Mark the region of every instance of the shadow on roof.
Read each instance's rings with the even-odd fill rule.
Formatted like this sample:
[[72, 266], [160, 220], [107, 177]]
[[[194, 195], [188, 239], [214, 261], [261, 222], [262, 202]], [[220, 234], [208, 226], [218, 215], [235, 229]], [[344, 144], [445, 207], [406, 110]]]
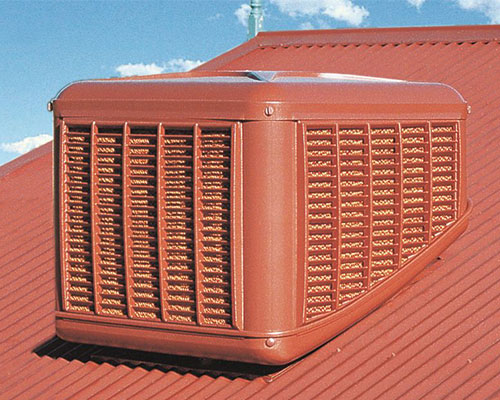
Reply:
[[98, 364], [107, 363], [115, 366], [124, 365], [133, 368], [139, 367], [149, 371], [156, 369], [165, 372], [174, 371], [181, 374], [191, 374], [197, 376], [207, 375], [216, 378], [221, 376], [230, 379], [240, 378], [250, 380], [261, 378], [269, 382], [275, 379], [298, 361], [282, 366], [273, 366], [236, 362], [184, 356], [180, 356], [101, 346], [67, 342], [57, 337], [52, 338], [32, 351], [40, 357], [46, 356], [55, 359], [61, 358], [70, 361], [77, 360], [83, 363], [91, 361]]

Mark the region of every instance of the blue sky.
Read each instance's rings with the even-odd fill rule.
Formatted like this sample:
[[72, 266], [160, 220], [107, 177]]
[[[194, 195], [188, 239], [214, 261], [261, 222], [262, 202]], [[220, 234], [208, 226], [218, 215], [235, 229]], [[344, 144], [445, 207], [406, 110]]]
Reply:
[[[46, 103], [66, 84], [75, 80], [185, 70], [210, 59], [246, 40], [246, 16], [249, 0], [153, 0], [49, 1], [0, 0], [0, 164], [7, 162], [33, 147], [50, 139], [52, 128], [51, 114], [46, 111]], [[263, 0], [266, 14], [264, 23], [266, 30], [329, 29], [352, 27], [420, 26], [500, 23], [500, 0]]]

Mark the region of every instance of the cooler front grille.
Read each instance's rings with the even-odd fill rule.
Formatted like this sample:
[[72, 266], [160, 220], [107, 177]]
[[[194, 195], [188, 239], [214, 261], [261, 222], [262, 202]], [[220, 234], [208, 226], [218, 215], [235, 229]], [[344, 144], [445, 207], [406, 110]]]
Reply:
[[189, 324], [195, 324], [197, 320], [197, 303], [195, 283], [196, 275], [194, 248], [193, 197], [193, 185], [194, 179], [193, 170], [193, 133], [185, 130], [167, 130], [164, 136], [160, 138], [160, 166], [164, 166], [167, 172], [160, 177], [160, 191], [158, 197], [166, 200], [160, 209], [161, 217], [165, 222], [165, 226], [161, 232], [164, 245], [161, 256], [163, 276], [167, 306], [164, 312], [164, 318], [168, 321]]
[[65, 238], [62, 244], [64, 251], [65, 306], [69, 311], [89, 313], [94, 312], [94, 285], [92, 252], [91, 205], [90, 175], [91, 177], [90, 162], [91, 128], [87, 126], [75, 126], [65, 137], [63, 146], [64, 152], [63, 160], [65, 180], [64, 185], [65, 189], [64, 204], [64, 220]]
[[199, 155], [197, 169], [197, 207], [199, 211], [196, 226], [198, 242], [198, 249], [201, 256], [198, 282], [201, 301], [200, 314], [202, 321], [212, 325], [223, 326], [231, 324], [231, 279], [229, 237], [230, 229], [230, 159], [231, 139], [227, 132], [218, 130], [206, 130], [199, 133], [198, 140], [198, 149]]
[[341, 308], [359, 297], [403, 267], [449, 225], [457, 219], [458, 133], [458, 124], [454, 122], [408, 123], [395, 122], [386, 124], [364, 124], [351, 126], [335, 125], [306, 128], [307, 193], [308, 201], [307, 260], [306, 278], [307, 288], [305, 310], [307, 320]]
[[94, 179], [90, 179], [92, 186], [91, 212], [88, 216], [92, 222], [92, 229], [94, 241], [93, 258], [92, 264], [97, 285], [94, 286], [96, 296], [95, 309], [98, 314], [113, 316], [127, 316], [126, 279], [124, 260], [123, 202], [122, 198], [123, 184], [122, 171], [124, 142], [123, 144], [122, 130], [118, 128], [97, 128], [94, 124], [92, 128], [91, 147], [92, 159], [90, 166]]
[[62, 124], [60, 135], [61, 157], [60, 186], [61, 252], [63, 290], [63, 306], [66, 311], [124, 318], [206, 326], [231, 327], [233, 314], [231, 296], [230, 237], [231, 128], [169, 128], [161, 124], [148, 126], [126, 123], [119, 125], [93, 124], [87, 125]]

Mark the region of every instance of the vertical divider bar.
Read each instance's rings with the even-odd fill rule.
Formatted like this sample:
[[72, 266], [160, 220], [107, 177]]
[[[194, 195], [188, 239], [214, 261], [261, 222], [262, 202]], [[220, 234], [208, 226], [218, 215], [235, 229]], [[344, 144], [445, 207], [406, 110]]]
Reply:
[[164, 143], [164, 128], [162, 123], [160, 123], [157, 128], [157, 139], [156, 168], [157, 172], [156, 179], [157, 191], [156, 195], [157, 199], [157, 216], [157, 250], [159, 274], [160, 304], [160, 312], [162, 321], [167, 321], [167, 301], [165, 287], [166, 275], [165, 277], [166, 267], [162, 249], [164, 244], [165, 234], [164, 230], [165, 212], [164, 202], [165, 196], [165, 186], [164, 181], [165, 177], [164, 162], [164, 156], [165, 152]]
[[242, 124], [239, 122], [231, 126], [230, 175], [230, 201], [229, 205], [230, 211], [230, 233], [231, 287], [232, 309], [232, 324], [235, 329], [243, 329], [244, 320], [243, 309], [244, 311], [243, 280], [243, 258], [242, 245], [243, 229], [242, 212], [243, 208], [242, 193], [242, 174], [241, 169], [243, 164], [241, 147]]
[[366, 131], [368, 143], [368, 161], [367, 165], [368, 173], [368, 216], [368, 239], [367, 272], [367, 283], [366, 289], [369, 290], [371, 283], [372, 257], [372, 253], [373, 245], [372, 247], [373, 237], [373, 184], [372, 186], [373, 175], [372, 168], [373, 170], [372, 161], [372, 144], [371, 125], [368, 123], [366, 126]]
[[465, 152], [466, 151], [462, 152], [462, 140], [465, 140], [465, 138], [462, 134], [462, 124], [457, 121], [453, 123], [454, 131], [453, 136], [455, 144], [454, 151], [454, 164], [455, 166], [453, 170], [454, 174], [455, 196], [454, 214], [453, 216], [454, 220], [458, 219], [462, 205], [463, 198], [461, 189], [466, 187], [466, 181], [459, 178], [461, 177], [463, 168], [462, 157], [465, 157]]
[[90, 170], [89, 177], [90, 203], [91, 235], [90, 235], [92, 258], [93, 285], [94, 297], [94, 312], [97, 314], [101, 314], [101, 300], [99, 297], [99, 280], [100, 278], [98, 269], [99, 267], [97, 240], [97, 232], [98, 228], [97, 219], [97, 189], [97, 138], [98, 128], [93, 120], [89, 134]]
[[432, 128], [431, 123], [429, 120], [426, 124], [428, 135], [428, 144], [427, 153], [429, 158], [428, 169], [429, 167], [428, 176], [428, 182], [429, 182], [427, 186], [428, 190], [428, 205], [429, 209], [428, 216], [429, 219], [428, 224], [428, 244], [430, 244], [432, 237], [432, 231], [433, 209], [433, 199], [432, 201], [433, 193], [433, 164], [432, 157], [433, 159], [432, 148]]
[[337, 242], [335, 247], [336, 249], [336, 258], [337, 262], [336, 271], [336, 303], [334, 309], [337, 310], [340, 304], [339, 298], [340, 294], [340, 287], [341, 265], [341, 247], [342, 243], [341, 232], [341, 190], [340, 167], [340, 156], [339, 133], [339, 125], [335, 123], [332, 127], [332, 133], [334, 136], [335, 151], [336, 161], [335, 169], [336, 179], [336, 190], [337, 202], [336, 206], [337, 210], [337, 227], [336, 225]]
[[129, 164], [130, 129], [129, 125], [126, 121], [123, 126], [122, 165], [122, 191], [123, 235], [124, 261], [125, 283], [126, 287], [127, 313], [130, 319], [133, 317], [131, 286], [131, 271], [132, 261], [130, 255], [130, 242], [129, 238], [131, 222], [130, 215], [129, 197], [130, 181], [130, 175], [127, 171]]
[[462, 209], [467, 205], [467, 198], [463, 195], [467, 186], [467, 180], [465, 172], [465, 159], [466, 155], [465, 140], [465, 121], [456, 121], [453, 125], [455, 129], [454, 135], [455, 145], [455, 149], [454, 160], [452, 161], [455, 185], [455, 199], [454, 220], [458, 219]]
[[199, 201], [201, 197], [200, 188], [199, 175], [201, 148], [201, 130], [198, 124], [195, 124], [193, 128], [193, 242], [193, 252], [195, 275], [195, 288], [196, 310], [196, 320], [198, 325], [203, 325], [202, 304], [202, 286], [201, 282], [202, 278], [201, 273], [201, 252], [200, 247], [201, 231], [201, 227], [199, 211], [200, 207]]
[[[309, 163], [309, 158], [307, 144], [307, 133], [309, 129], [305, 124], [301, 124], [302, 140], [304, 152], [304, 181], [306, 189], [306, 198], [304, 210], [304, 233], [305, 231], [304, 262], [305, 266], [304, 273], [304, 304], [302, 314], [302, 321], [307, 322], [307, 306], [308, 308], [307, 300], [309, 293], [309, 259], [309, 246], [311, 231], [309, 223], [309, 204], [310, 200], [309, 195], [310, 188]], [[331, 307], [335, 307], [334, 303]]]
[[397, 123], [397, 136], [399, 143], [399, 207], [399, 222], [398, 226], [399, 230], [398, 247], [398, 251], [397, 268], [402, 266], [402, 249], [403, 245], [404, 213], [404, 203], [403, 199], [404, 189], [404, 179], [403, 152], [403, 143], [402, 130], [401, 123]]
[[[304, 129], [303, 124], [299, 121], [295, 121], [293, 128], [293, 151], [294, 155], [293, 172], [293, 179], [294, 185], [293, 194], [293, 204], [294, 214], [296, 217], [296, 222], [294, 225], [292, 242], [295, 256], [292, 262], [292, 267], [294, 271], [296, 271], [294, 284], [296, 288], [300, 288], [301, 279], [299, 276], [298, 271], [300, 270], [299, 265], [308, 265], [305, 263], [300, 261], [298, 249], [299, 243], [298, 237], [300, 230], [298, 226], [300, 221], [299, 214], [299, 204], [298, 197], [304, 187], [305, 188], [304, 182], [307, 182], [307, 175], [305, 181], [302, 181], [302, 185], [299, 184], [300, 178], [300, 173], [299, 168], [300, 162], [299, 158], [301, 154], [299, 154], [298, 136], [304, 137], [303, 131]], [[297, 290], [295, 309], [298, 311], [304, 306], [306, 298], [300, 299], [300, 296]], [[296, 316], [303, 319], [298, 321], [304, 322], [305, 320], [300, 312], [297, 312]], [[233, 162], [232, 149], [230, 153], [231, 163]], [[230, 173], [230, 181], [232, 181], [232, 177]], [[233, 148], [232, 143], [233, 143], [231, 139], [231, 148]]]
[[61, 120], [59, 127], [59, 179], [58, 190], [60, 191], [59, 196], [59, 208], [58, 212], [59, 216], [59, 239], [60, 263], [62, 267], [61, 276], [61, 307], [63, 311], [68, 311], [68, 290], [67, 286], [68, 274], [68, 260], [66, 248], [67, 246], [67, 214], [66, 205], [68, 196], [67, 179], [67, 174], [65, 173], [66, 163], [66, 157], [65, 146], [67, 142], [67, 133], [68, 129], [64, 121]]
[[[308, 286], [309, 264], [309, 243], [310, 239], [309, 216], [309, 185], [310, 177], [307, 142], [307, 136], [309, 128], [305, 123], [300, 123], [299, 121], [298, 126], [301, 128], [297, 131], [301, 133], [299, 141], [300, 141], [302, 148], [303, 169], [301, 172], [304, 177], [305, 196], [304, 207], [304, 226], [303, 228], [305, 233], [304, 238], [304, 263], [305, 267], [303, 281], [304, 279], [303, 294], [304, 299], [302, 309], [302, 320], [305, 324], [307, 320], [307, 310]], [[335, 299], [332, 298], [332, 310], [335, 306]]]

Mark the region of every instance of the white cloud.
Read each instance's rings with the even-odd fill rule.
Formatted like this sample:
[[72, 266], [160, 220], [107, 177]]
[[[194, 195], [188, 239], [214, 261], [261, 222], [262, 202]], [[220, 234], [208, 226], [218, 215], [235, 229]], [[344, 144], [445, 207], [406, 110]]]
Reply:
[[426, 0], [407, 0], [408, 3], [413, 6], [417, 8], [418, 9], [420, 9], [423, 4], [424, 4]]
[[172, 59], [165, 63], [164, 68], [164, 72], [185, 72], [193, 69], [204, 63], [200, 60], [190, 60], [182, 58], [178, 58], [176, 59]]
[[313, 24], [311, 22], [307, 21], [308, 22], [301, 23], [299, 27], [302, 30], [313, 30], [314, 28]]
[[490, 23], [496, 24], [500, 23], [500, 0], [456, 0], [460, 7], [466, 10], [477, 11], [482, 13], [490, 19]]
[[245, 3], [244, 3], [236, 10], [234, 14], [237, 18], [240, 24], [241, 24], [246, 27], [248, 27], [248, 19], [251, 9], [250, 5]]
[[352, 0], [305, 0], [301, 1], [293, 0], [269, 0], [278, 7], [281, 12], [292, 17], [307, 16], [311, 17], [312, 16], [324, 15], [340, 21], [346, 22], [351, 25], [359, 26], [369, 15], [369, 11], [365, 8], [354, 4]]
[[321, 19], [318, 19], [318, 23], [319, 29], [332, 29], [331, 25], [325, 21]]
[[[500, 23], [500, 0], [453, 0], [454, 4], [455, 3], [461, 8], [468, 11], [474, 11], [479, 12], [487, 16], [492, 24], [496, 24]], [[427, 0], [405, 0], [410, 4], [416, 7], [416, 8], [420, 8]]]
[[207, 19], [210, 21], [213, 21], [221, 19], [223, 16], [223, 14], [221, 13], [216, 13], [215, 15], [211, 16], [210, 15]]
[[160, 65], [155, 64], [157, 63], [146, 64], [142, 63], [133, 64], [129, 63], [118, 66], [115, 70], [119, 73], [121, 77], [126, 77], [140, 75], [145, 75], [158, 74], [170, 72], [183, 72], [188, 71], [202, 64], [204, 62], [200, 60], [190, 60], [182, 58], [175, 58], [177, 59], [172, 59]]
[[117, 67], [116, 70], [120, 75], [120, 76], [125, 77], [137, 75], [143, 75], [158, 74], [163, 72], [163, 67], [159, 66], [155, 63], [148, 64], [140, 63], [135, 64], [127, 63], [129, 64], [124, 64]]
[[21, 140], [16, 142], [6, 143], [0, 143], [0, 147], [3, 151], [13, 153], [24, 154], [35, 148], [40, 146], [52, 140], [52, 136], [47, 134], [39, 134], [41, 135], [31, 137], [27, 137]]

